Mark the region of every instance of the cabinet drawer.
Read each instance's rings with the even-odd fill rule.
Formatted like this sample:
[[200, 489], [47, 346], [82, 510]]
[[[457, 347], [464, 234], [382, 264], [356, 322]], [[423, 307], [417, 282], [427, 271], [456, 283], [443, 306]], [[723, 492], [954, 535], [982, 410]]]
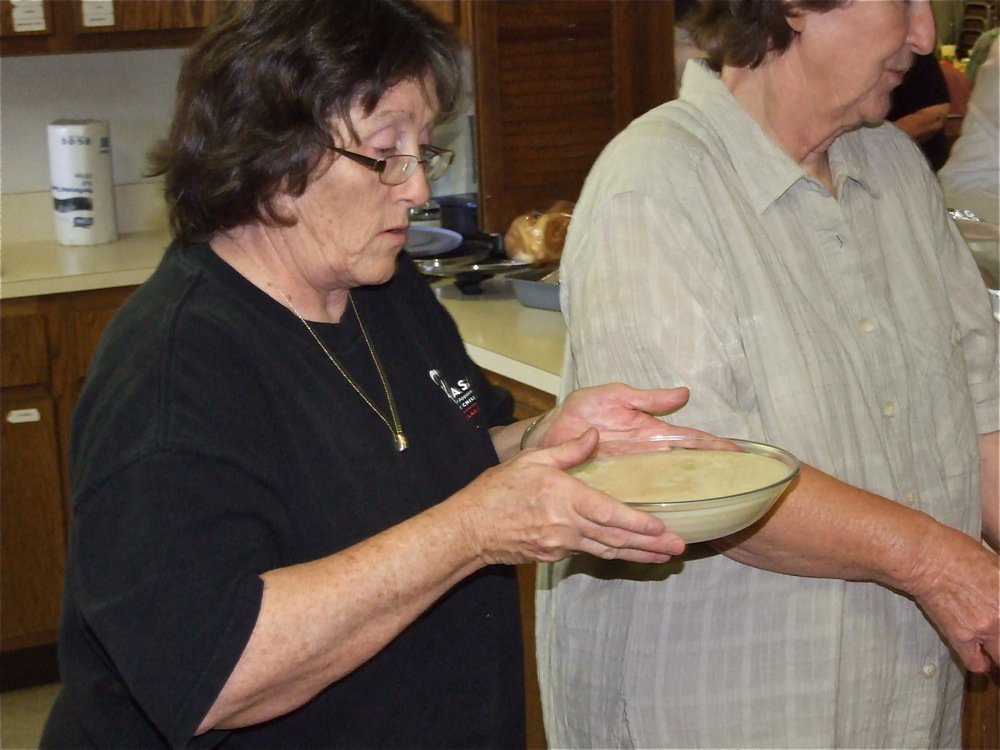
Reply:
[[48, 383], [50, 378], [48, 358], [48, 343], [46, 331], [45, 317], [41, 314], [6, 316], [0, 319], [0, 385], [7, 387]]

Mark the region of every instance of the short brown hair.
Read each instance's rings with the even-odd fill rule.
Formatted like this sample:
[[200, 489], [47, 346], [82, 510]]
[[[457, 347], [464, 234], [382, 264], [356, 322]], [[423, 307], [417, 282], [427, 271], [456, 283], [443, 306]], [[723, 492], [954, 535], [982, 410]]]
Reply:
[[827, 12], [841, 5], [844, 0], [700, 0], [698, 10], [683, 25], [690, 29], [696, 43], [706, 54], [709, 66], [719, 72], [723, 65], [734, 67], [755, 67], [761, 64], [770, 52], [781, 53], [788, 49], [795, 34], [786, 19], [807, 12]]
[[301, 195], [334, 142], [335, 123], [344, 123], [353, 137], [350, 109], [358, 104], [370, 113], [390, 88], [403, 80], [421, 80], [429, 75], [442, 113], [451, 110], [457, 99], [461, 82], [458, 45], [450, 29], [410, 0], [243, 0], [210, 26], [184, 59], [177, 88], [177, 100], [169, 134], [150, 154], [151, 175], [164, 175], [172, 236], [187, 242], [252, 221], [289, 225], [291, 220], [282, 216], [274, 200], [279, 194]]

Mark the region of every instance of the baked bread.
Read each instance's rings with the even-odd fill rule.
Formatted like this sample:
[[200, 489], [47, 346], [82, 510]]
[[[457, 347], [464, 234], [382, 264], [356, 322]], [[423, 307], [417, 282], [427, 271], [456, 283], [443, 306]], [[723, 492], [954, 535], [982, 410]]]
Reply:
[[560, 260], [574, 204], [567, 201], [558, 201], [544, 212], [533, 211], [516, 217], [510, 226], [504, 240], [505, 251], [511, 259], [529, 263], [556, 263]]

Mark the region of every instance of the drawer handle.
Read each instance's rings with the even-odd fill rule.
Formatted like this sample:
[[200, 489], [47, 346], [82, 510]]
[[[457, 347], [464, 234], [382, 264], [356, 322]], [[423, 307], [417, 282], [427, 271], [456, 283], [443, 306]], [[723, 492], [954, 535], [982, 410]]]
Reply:
[[6, 416], [6, 421], [13, 424], [36, 422], [41, 421], [41, 412], [36, 408], [29, 408], [25, 409], [16, 409], [8, 412]]

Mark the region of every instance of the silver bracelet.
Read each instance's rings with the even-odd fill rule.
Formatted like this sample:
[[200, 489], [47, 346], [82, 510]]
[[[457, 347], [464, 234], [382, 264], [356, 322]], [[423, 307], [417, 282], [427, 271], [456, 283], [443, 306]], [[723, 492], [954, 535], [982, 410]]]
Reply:
[[546, 411], [534, 418], [527, 427], [521, 437], [520, 444], [520, 450], [522, 451], [526, 449], [527, 445], [527, 441], [530, 435], [538, 425], [550, 412]]

